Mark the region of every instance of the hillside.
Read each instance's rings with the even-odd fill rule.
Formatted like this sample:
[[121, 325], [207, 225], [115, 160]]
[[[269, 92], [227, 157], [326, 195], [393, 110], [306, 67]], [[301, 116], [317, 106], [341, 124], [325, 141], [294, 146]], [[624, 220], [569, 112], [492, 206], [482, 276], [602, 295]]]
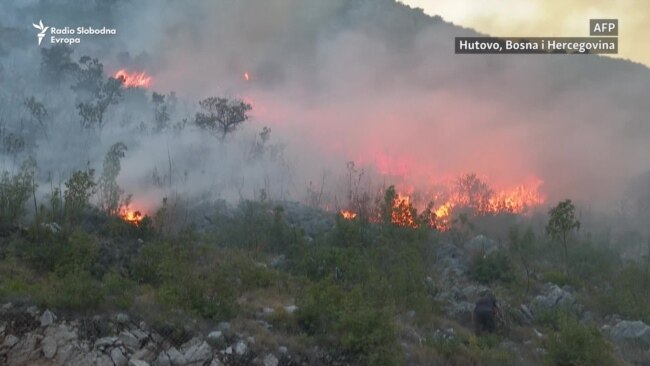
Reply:
[[[591, 55], [453, 55], [453, 37], [479, 34], [389, 0], [314, 0], [165, 2], [115, 0], [90, 2], [71, 0], [63, 2], [35, 1], [0, 6], [0, 365], [265, 365], [642, 365], [650, 363], [650, 259], [647, 224], [650, 220], [649, 111], [650, 69], [632, 62]], [[57, 28], [83, 26], [115, 27], [116, 35], [82, 37], [77, 45], [37, 44], [42, 24]], [[473, 314], [476, 302], [494, 295], [501, 310], [494, 332], [475, 332]]]

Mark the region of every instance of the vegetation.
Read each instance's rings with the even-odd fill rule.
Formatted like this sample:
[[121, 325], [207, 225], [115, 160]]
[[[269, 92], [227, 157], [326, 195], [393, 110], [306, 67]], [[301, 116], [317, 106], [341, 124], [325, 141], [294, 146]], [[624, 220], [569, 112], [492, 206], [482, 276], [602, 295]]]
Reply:
[[[154, 187], [168, 194], [159, 207], [130, 221], [122, 218], [131, 198], [120, 179], [128, 144], [112, 139], [95, 163], [72, 164], [63, 174], [35, 164], [33, 148], [58, 130], [51, 127], [60, 107], [46, 104], [48, 99], [38, 95], [18, 98], [27, 128], [2, 130], [3, 152], [8, 159], [0, 176], [0, 301], [19, 300], [66, 312], [128, 311], [165, 325], [177, 317], [199, 324], [226, 321], [245, 323], [269, 307], [273, 311], [263, 316], [274, 332], [306, 349], [320, 348], [350, 364], [400, 365], [423, 354], [420, 364], [517, 365], [517, 355], [508, 346], [545, 350], [523, 355], [560, 365], [615, 364], [612, 348], [595, 325], [575, 319], [575, 308], [556, 307], [535, 312], [531, 325], [521, 320], [520, 304], [529, 304], [549, 283], [570, 288], [599, 321], [610, 313], [650, 322], [650, 261], [626, 261], [609, 236], [583, 233], [572, 200], [561, 201], [543, 217], [491, 213], [491, 188], [473, 173], [456, 180], [459, 208], [445, 223], [436, 215], [433, 202], [422, 207], [399, 195], [395, 187], [387, 184], [375, 196], [361, 189], [364, 170], [348, 161], [343, 199], [357, 215], [349, 217], [319, 212], [328, 218], [324, 230], [308, 232], [289, 215], [288, 202], [272, 199], [269, 186], [260, 187], [256, 200], [242, 198], [233, 206], [221, 200], [198, 199], [206, 210], [200, 210], [173, 186], [189, 174], [176, 171], [168, 147], [162, 170], [158, 166], [150, 175]], [[83, 57], [74, 63], [71, 50], [62, 46], [42, 49], [41, 76], [51, 88], [67, 89], [74, 97], [68, 109], [76, 110], [89, 141], [109, 123], [117, 121], [109, 115], [139, 97], [145, 104], [146, 119], [139, 128], [158, 137], [170, 137], [187, 127], [215, 135], [221, 145], [247, 121], [251, 106], [240, 100], [208, 96], [184, 118], [177, 120], [175, 94], [146, 93], [124, 89], [123, 80], [105, 77], [103, 66], [97, 59]], [[486, 286], [495, 294], [515, 323], [496, 333], [477, 337], [462, 317], [452, 318], [446, 297], [452, 297], [464, 314]], [[463, 278], [459, 284], [449, 279], [447, 268], [441, 268], [438, 249], [454, 244], [462, 252], [462, 243], [486, 230], [506, 245], [474, 258], [451, 258]], [[269, 144], [271, 129], [265, 126], [246, 146], [247, 158], [264, 168], [271, 159], [282, 161], [282, 146]], [[307, 204], [322, 207], [325, 175], [319, 187], [310, 183]], [[38, 192], [38, 184], [47, 177], [49, 192]], [[555, 241], [563, 247], [561, 251], [547, 250]], [[533, 336], [533, 327], [545, 336]], [[295, 312], [285, 306], [296, 305]]]
[[252, 109], [251, 105], [239, 100], [229, 100], [225, 98], [210, 97], [199, 102], [202, 111], [197, 113], [195, 117], [195, 123], [198, 127], [219, 135], [223, 139], [230, 133], [234, 131], [244, 122], [248, 119], [247, 113]]
[[545, 230], [553, 239], [560, 240], [564, 250], [565, 270], [568, 274], [569, 269], [568, 238], [569, 233], [574, 229], [580, 229], [580, 223], [575, 216], [575, 207], [571, 200], [567, 199], [558, 203], [558, 205], [552, 208], [549, 212], [549, 220]]

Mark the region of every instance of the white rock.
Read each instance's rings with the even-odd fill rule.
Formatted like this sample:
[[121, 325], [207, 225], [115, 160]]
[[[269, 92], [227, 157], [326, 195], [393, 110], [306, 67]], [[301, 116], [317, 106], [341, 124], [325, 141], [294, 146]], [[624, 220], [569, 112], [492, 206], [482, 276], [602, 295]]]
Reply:
[[96, 366], [115, 366], [115, 365], [109, 356], [104, 354], [100, 354], [95, 362]]
[[47, 310], [45, 310], [42, 314], [39, 319], [42, 327], [43, 326], [44, 327], [53, 324], [56, 319], [56, 317], [51, 311]]
[[169, 356], [164, 352], [160, 352], [158, 356], [154, 362], [153, 363], [154, 366], [171, 366], [171, 362]]
[[268, 354], [264, 357], [263, 361], [263, 365], [266, 366], [278, 366], [279, 362], [279, 360], [272, 354]]
[[640, 344], [646, 347], [650, 347], [650, 326], [641, 321], [628, 321], [624, 320], [619, 322], [609, 330], [609, 335], [612, 340], [616, 342], [632, 342]]
[[291, 314], [295, 312], [299, 308], [295, 305], [287, 305], [289, 306], [285, 306], [284, 308], [286, 312]]
[[140, 347], [140, 343], [138, 339], [131, 333], [127, 331], [124, 331], [119, 334], [119, 339], [127, 348], [128, 349], [132, 351], [138, 350]]
[[13, 335], [8, 335], [4, 340], [3, 345], [2, 343], [2, 348], [10, 348], [12, 347], [19, 342], [19, 339]]
[[148, 338], [148, 334], [145, 332], [139, 329], [135, 329], [130, 332], [139, 340], [137, 341], [143, 341], [143, 340]]
[[208, 343], [214, 347], [216, 347], [220, 345], [224, 342], [224, 337], [222, 332], [217, 330], [211, 332], [207, 335], [207, 339]]
[[110, 356], [115, 366], [123, 366], [127, 365], [128, 361], [122, 352], [119, 348], [115, 348], [111, 351]]
[[247, 346], [243, 341], [239, 341], [235, 346], [235, 352], [239, 355], [244, 355], [247, 351], [248, 347]]
[[124, 324], [128, 323], [130, 320], [129, 316], [123, 313], [119, 313], [115, 315], [115, 318], [114, 318], [117, 323]]
[[201, 364], [206, 361], [210, 359], [212, 351], [211, 347], [210, 347], [205, 341], [197, 345], [191, 347], [186, 351], [184, 355], [186, 359], [189, 363], [199, 363]]
[[141, 360], [132, 359], [128, 361], [128, 366], [150, 366], [148, 362]]
[[171, 347], [167, 352], [167, 356], [168, 356], [172, 365], [177, 366], [183, 366], [187, 364], [187, 361], [183, 354], [180, 353], [175, 347]]
[[116, 337], [104, 337], [96, 340], [94, 346], [96, 348], [102, 348], [113, 345], [117, 342], [118, 338]]
[[57, 345], [56, 339], [53, 337], [49, 336], [44, 338], [41, 342], [41, 346], [44, 356], [49, 359], [54, 357], [58, 348]]

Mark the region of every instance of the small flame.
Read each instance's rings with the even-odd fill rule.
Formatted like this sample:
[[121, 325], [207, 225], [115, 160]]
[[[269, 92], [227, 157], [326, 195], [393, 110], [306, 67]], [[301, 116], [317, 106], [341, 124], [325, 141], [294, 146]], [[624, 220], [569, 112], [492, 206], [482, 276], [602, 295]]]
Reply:
[[114, 76], [116, 79], [120, 79], [126, 88], [149, 88], [152, 81], [152, 77], [148, 75], [144, 72], [129, 72], [125, 69], [121, 69], [116, 72]]
[[141, 212], [137, 210], [133, 210], [128, 207], [122, 209], [120, 216], [123, 220], [129, 223], [135, 224], [136, 226], [142, 221], [143, 217], [143, 216]]
[[244, 72], [243, 75], [244, 80], [249, 81], [250, 79], [250, 77], [248, 72]]
[[349, 210], [341, 210], [340, 213], [343, 218], [347, 220], [351, 220], [357, 217], [357, 213], [354, 212]]

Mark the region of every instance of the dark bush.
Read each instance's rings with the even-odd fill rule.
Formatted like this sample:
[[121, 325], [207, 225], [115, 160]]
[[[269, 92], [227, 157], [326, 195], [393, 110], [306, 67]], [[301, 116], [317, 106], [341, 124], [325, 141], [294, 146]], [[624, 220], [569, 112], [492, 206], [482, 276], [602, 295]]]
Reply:
[[471, 278], [483, 284], [487, 284], [498, 281], [506, 283], [515, 280], [514, 271], [511, 259], [504, 253], [500, 252], [495, 252], [490, 254], [482, 256], [475, 256], [471, 262], [469, 274]]

